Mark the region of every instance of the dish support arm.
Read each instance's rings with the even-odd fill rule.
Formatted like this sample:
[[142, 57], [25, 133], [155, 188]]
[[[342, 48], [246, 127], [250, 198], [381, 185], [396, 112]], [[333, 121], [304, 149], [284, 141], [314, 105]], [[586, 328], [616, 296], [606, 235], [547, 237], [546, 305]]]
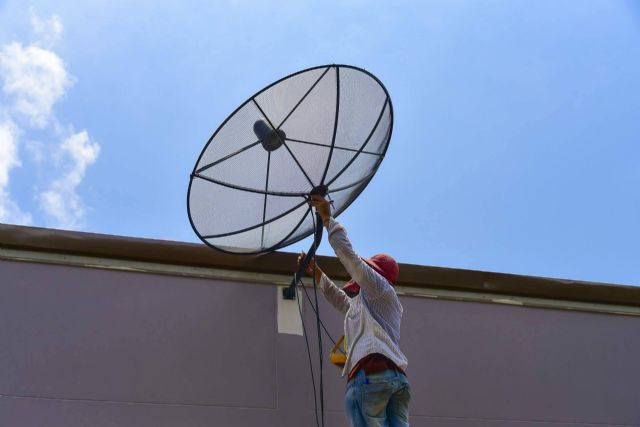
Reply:
[[304, 273], [311, 260], [315, 255], [316, 250], [322, 240], [323, 230], [323, 221], [319, 214], [315, 211], [315, 226], [314, 241], [301, 263], [298, 270], [295, 274], [289, 287], [283, 289], [283, 298], [285, 299], [292, 300], [296, 298], [296, 287]]

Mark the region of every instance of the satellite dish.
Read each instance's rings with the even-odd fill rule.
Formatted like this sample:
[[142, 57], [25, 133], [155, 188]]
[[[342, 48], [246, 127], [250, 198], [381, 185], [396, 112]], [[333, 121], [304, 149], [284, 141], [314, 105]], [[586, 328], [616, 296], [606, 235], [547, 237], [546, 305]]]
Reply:
[[[283, 298], [294, 299], [297, 295], [296, 286], [317, 248], [322, 236], [322, 223], [318, 214], [314, 215], [308, 201], [312, 194], [327, 196], [333, 203], [333, 215], [337, 216], [347, 208], [369, 183], [384, 158], [392, 132], [393, 116], [392, 104], [386, 88], [375, 76], [363, 69], [346, 65], [325, 65], [304, 70], [280, 79], [254, 95], [237, 108], [217, 129], [204, 147], [191, 174], [187, 199], [189, 219], [196, 234], [207, 245], [225, 252], [243, 254], [257, 254], [272, 251], [289, 245], [315, 233], [314, 242], [295, 274], [290, 286], [283, 289]], [[316, 314], [319, 350], [321, 415], [324, 425], [321, 324], [316, 292], [315, 306], [311, 304]]]
[[370, 182], [384, 157], [392, 133], [393, 111], [389, 94], [380, 80], [366, 70], [348, 65], [324, 65], [297, 72], [279, 80], [252, 96], [233, 112], [217, 129], [204, 147], [191, 174], [188, 193], [188, 215], [194, 231], [205, 244], [224, 252], [243, 254], [257, 254], [273, 251], [298, 241], [318, 231], [317, 222], [307, 201], [311, 194], [320, 194], [332, 200], [335, 217], [344, 211]]

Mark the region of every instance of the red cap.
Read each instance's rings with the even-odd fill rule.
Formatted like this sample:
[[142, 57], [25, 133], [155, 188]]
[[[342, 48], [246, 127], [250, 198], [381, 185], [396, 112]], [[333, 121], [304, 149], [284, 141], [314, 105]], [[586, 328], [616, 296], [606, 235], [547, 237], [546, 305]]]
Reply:
[[[368, 259], [364, 258], [361, 259], [382, 276], [389, 281], [391, 285], [395, 285], [399, 274], [399, 267], [394, 258], [386, 254], [377, 254]], [[355, 281], [351, 280], [341, 289], [348, 293], [359, 293], [359, 286]]]

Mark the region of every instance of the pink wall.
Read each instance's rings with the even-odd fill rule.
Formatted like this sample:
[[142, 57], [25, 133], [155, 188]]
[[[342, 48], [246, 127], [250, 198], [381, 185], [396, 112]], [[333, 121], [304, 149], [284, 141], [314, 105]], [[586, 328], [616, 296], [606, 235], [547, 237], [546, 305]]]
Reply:
[[[314, 424], [312, 393], [303, 337], [276, 333], [276, 288], [264, 285], [10, 261], [0, 262], [0, 426], [310, 426]], [[403, 347], [411, 362], [408, 373], [412, 386], [412, 425], [452, 427], [473, 426], [640, 426], [640, 317], [621, 316], [404, 297]], [[325, 365], [326, 426], [346, 426], [342, 408], [343, 381], [334, 367]], [[334, 336], [340, 335], [341, 319], [325, 304], [320, 310]], [[306, 325], [315, 324], [311, 310], [306, 310]], [[309, 335], [315, 348], [315, 330]]]

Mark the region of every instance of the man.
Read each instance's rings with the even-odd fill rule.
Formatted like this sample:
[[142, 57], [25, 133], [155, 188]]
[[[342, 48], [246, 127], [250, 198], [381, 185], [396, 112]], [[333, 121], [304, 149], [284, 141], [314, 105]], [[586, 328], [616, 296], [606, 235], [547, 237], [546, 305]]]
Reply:
[[407, 366], [407, 360], [399, 347], [401, 317], [403, 310], [393, 286], [397, 279], [399, 271], [398, 265], [392, 257], [384, 254], [375, 255], [369, 259], [363, 259], [355, 253], [344, 229], [331, 215], [329, 203], [322, 197], [313, 195], [310, 202], [320, 215], [328, 233], [328, 239], [337, 256], [352, 279], [340, 290], [312, 261], [307, 269], [308, 274], [315, 270], [315, 278], [327, 300], [337, 309], [345, 315], [344, 330], [347, 356], [342, 375], [348, 375], [345, 403], [347, 414], [353, 427], [370, 426], [409, 426], [408, 415], [408, 406], [410, 398], [410, 388], [404, 371]]

